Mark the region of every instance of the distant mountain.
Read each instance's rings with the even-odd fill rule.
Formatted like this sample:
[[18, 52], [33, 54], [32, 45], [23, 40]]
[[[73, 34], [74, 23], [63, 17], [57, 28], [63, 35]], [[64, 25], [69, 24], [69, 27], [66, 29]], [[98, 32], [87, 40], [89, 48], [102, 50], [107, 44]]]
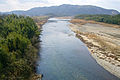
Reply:
[[119, 14], [119, 12], [115, 10], [109, 9], [105, 9], [100, 7], [89, 5], [72, 5], [65, 4], [58, 6], [44, 7], [39, 7], [33, 8], [29, 10], [25, 11], [17, 11], [7, 12], [5, 13], [11, 14], [12, 13], [20, 15], [26, 15], [33, 16], [48, 15], [63, 16], [72, 16], [80, 14], [107, 14], [111, 15], [115, 14]]

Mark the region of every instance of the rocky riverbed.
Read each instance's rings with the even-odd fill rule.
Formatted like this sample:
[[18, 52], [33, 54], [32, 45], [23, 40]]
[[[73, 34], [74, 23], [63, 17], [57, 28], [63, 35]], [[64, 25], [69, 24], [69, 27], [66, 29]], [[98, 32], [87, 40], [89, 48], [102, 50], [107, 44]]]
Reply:
[[81, 20], [79, 21], [75, 21], [74, 19], [69, 22], [73, 23], [71, 24], [70, 25], [71, 30], [75, 32], [77, 37], [83, 41], [87, 46], [93, 57], [97, 62], [98, 63], [102, 66], [107, 70], [116, 76], [120, 78], [120, 34], [120, 30], [119, 26], [115, 27], [113, 26], [115, 25], [111, 25], [111, 26], [108, 24], [94, 22], [94, 23], [90, 21]]

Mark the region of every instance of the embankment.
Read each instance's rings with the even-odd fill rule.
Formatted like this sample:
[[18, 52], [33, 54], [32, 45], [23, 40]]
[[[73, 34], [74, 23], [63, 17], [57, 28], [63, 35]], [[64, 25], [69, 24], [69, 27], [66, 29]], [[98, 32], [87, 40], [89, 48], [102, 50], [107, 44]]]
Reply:
[[99, 64], [107, 70], [116, 76], [120, 78], [120, 36], [119, 38], [120, 34], [120, 28], [119, 28], [120, 26], [116, 25], [112, 25], [103, 23], [99, 23], [94, 21], [89, 21], [77, 19], [74, 19], [69, 22], [73, 23], [71, 24], [70, 25], [71, 30], [75, 32], [77, 37], [83, 41], [86, 45], [91, 53], [91, 54], [93, 57], [97, 62]]
[[[41, 34], [42, 25], [43, 25], [47, 22], [48, 18], [48, 16], [35, 16], [31, 18], [35, 21], [35, 22]], [[41, 80], [42, 76], [42, 74], [38, 74], [40, 75], [36, 74], [36, 68], [34, 71], [34, 74], [32, 75], [31, 80], [37, 80], [37, 79]], [[38, 41], [35, 46], [37, 47], [37, 49], [38, 51], [40, 47], [40, 43]], [[37, 59], [36, 57], [35, 64], [37, 60]], [[36, 66], [37, 65], [33, 66], [36, 67]], [[38, 52], [37, 51], [37, 53], [38, 53]]]

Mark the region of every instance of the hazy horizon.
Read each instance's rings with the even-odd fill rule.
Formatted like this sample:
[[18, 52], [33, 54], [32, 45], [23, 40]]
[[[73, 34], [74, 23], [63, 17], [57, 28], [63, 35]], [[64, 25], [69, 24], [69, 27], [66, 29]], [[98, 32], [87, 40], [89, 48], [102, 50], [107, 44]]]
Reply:
[[58, 6], [64, 4], [79, 5], [91, 5], [100, 7], [108, 9], [112, 9], [116, 10], [120, 12], [119, 3], [120, 5], [120, 0], [83, 0], [85, 1], [81, 0], [75, 0], [77, 1], [73, 0], [63, 0], [65, 1], [57, 0], [11, 0], [13, 1], [9, 0], [0, 0], [0, 12], [7, 12], [17, 10], [25, 10], [25, 11], [35, 7], [45, 7], [54, 6]]

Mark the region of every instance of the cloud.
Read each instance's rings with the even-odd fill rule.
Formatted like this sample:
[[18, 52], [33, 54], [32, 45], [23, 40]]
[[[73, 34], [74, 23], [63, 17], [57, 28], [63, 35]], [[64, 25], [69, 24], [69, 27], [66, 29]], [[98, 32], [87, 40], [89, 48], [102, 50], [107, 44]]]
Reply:
[[[50, 4], [46, 2], [41, 0], [42, 1], [39, 1], [35, 0], [37, 1], [32, 0], [34, 1], [26, 0], [28, 1], [14, 0], [10, 1], [12, 0], [5, 0], [4, 3], [5, 4], [0, 4], [0, 11], [5, 12], [6, 11], [19, 10], [26, 10], [30, 9], [34, 7], [38, 7], [42, 6], [40, 7], [45, 6], [52, 6]], [[0, 2], [1, 2], [1, 1], [0, 0]]]
[[0, 11], [5, 12], [5, 11], [20, 10], [26, 10], [30, 9], [34, 7], [38, 7], [49, 6], [59, 5], [63, 4], [67, 4], [82, 5], [94, 5], [99, 6], [105, 8], [111, 9], [115, 9], [120, 11], [119, 7], [120, 1], [120, 0], [0, 0]]

